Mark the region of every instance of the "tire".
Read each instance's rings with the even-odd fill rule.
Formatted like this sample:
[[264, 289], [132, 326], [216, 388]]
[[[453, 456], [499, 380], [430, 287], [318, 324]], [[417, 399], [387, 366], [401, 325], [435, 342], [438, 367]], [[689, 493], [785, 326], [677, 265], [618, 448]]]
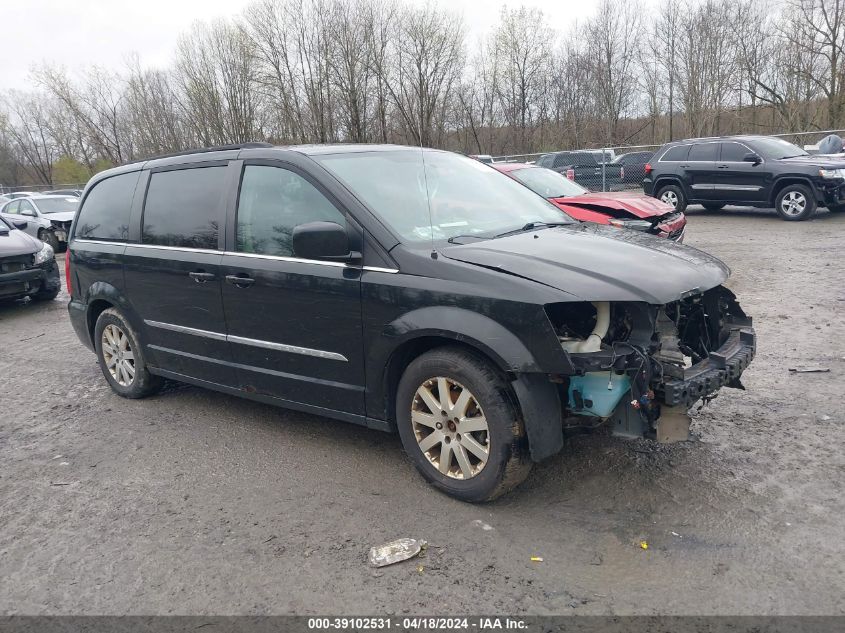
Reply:
[[705, 210], [713, 212], [718, 211], [724, 208], [725, 204], [723, 203], [714, 203], [701, 203]]
[[[396, 396], [397, 426], [406, 453], [424, 478], [436, 488], [460, 500], [471, 502], [489, 501], [511, 490], [526, 478], [532, 466], [528, 453], [524, 427], [513, 397], [504, 379], [482, 358], [462, 349], [443, 347], [425, 353], [409, 364], [399, 383]], [[440, 404], [440, 391], [443, 384], [449, 388], [449, 403]], [[444, 450], [448, 450], [448, 462], [439, 463]], [[423, 389], [428, 389], [428, 398], [424, 394]]]
[[59, 241], [54, 232], [46, 229], [39, 231], [38, 239], [50, 245], [54, 252], [58, 252], [59, 245]]
[[678, 212], [682, 212], [686, 209], [687, 203], [685, 196], [681, 188], [677, 185], [672, 185], [662, 186], [655, 197], [673, 207], [674, 210]]
[[[151, 395], [161, 388], [163, 379], [150, 373], [147, 368], [137, 334], [118, 310], [111, 307], [101, 313], [95, 325], [94, 340], [98, 361], [103, 374], [113, 391], [124, 398], [137, 399]], [[116, 355], [116, 362], [110, 370], [111, 361]], [[130, 362], [134, 370], [130, 372], [126, 366]], [[127, 351], [132, 355], [131, 359], [126, 357]]]
[[809, 219], [816, 210], [816, 201], [811, 191], [806, 185], [798, 184], [788, 184], [778, 194], [775, 201], [775, 209], [782, 219], [789, 221], [801, 221]]

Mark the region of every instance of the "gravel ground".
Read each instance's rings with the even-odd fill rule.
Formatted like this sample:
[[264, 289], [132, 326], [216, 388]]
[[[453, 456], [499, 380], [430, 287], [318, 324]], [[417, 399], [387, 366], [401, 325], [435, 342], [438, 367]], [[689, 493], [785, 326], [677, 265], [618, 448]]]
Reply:
[[[125, 401], [110, 392], [91, 354], [76, 339], [66, 316], [66, 294], [49, 303], [0, 306], [0, 464], [0, 614], [385, 614], [389, 613], [636, 614], [845, 614], [845, 505], [842, 492], [845, 479], [845, 322], [845, 216], [820, 211], [810, 223], [786, 223], [764, 211], [735, 210], [711, 213], [691, 210], [687, 242], [722, 257], [734, 270], [729, 284], [755, 322], [759, 337], [759, 355], [743, 377], [747, 392], [727, 390], [694, 416], [694, 441], [672, 446], [593, 435], [574, 438], [561, 454], [535, 467], [526, 484], [494, 504], [464, 505], [428, 488], [403, 455], [398, 437], [177, 384], [147, 401]], [[366, 564], [367, 548], [406, 535], [430, 542], [425, 558], [374, 571]], [[791, 374], [788, 367], [819, 364], [831, 372]]]

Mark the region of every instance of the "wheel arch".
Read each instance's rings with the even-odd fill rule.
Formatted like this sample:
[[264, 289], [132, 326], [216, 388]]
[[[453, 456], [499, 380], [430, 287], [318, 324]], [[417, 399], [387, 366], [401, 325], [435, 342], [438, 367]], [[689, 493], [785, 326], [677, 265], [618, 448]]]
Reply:
[[669, 185], [674, 185], [679, 187], [684, 195], [687, 196], [687, 192], [680, 177], [673, 175], [665, 175], [657, 178], [654, 183], [654, 198], [658, 197], [661, 189]]
[[98, 319], [102, 312], [110, 308], [117, 308], [142, 340], [140, 344], [144, 344], [144, 333], [143, 322], [120, 290], [107, 282], [95, 282], [87, 290], [85, 300], [86, 308], [86, 325], [88, 334], [93, 345], [94, 343], [94, 330]]
[[[480, 314], [452, 308], [426, 308], [417, 312], [429, 312], [421, 319], [428, 324], [438, 323], [438, 327], [421, 327], [406, 332], [400, 341], [396, 343], [383, 364], [377, 404], [390, 428], [396, 430], [396, 393], [399, 382], [407, 366], [416, 358], [433, 349], [446, 346], [464, 349], [486, 361], [501, 375], [510, 388], [510, 396], [522, 416], [532, 460], [537, 462], [558, 452], [563, 446], [562, 419], [562, 405], [557, 387], [537, 364], [530, 352], [516, 336], [494, 321]], [[446, 319], [444, 310], [463, 318], [457, 321], [452, 318]], [[443, 328], [458, 323], [463, 326], [456, 330]]]
[[798, 176], [782, 176], [774, 181], [772, 185], [768, 201], [773, 207], [778, 196], [784, 188], [790, 185], [802, 185], [807, 187], [810, 191], [814, 199], [818, 199], [815, 189], [810, 179], [806, 177]]

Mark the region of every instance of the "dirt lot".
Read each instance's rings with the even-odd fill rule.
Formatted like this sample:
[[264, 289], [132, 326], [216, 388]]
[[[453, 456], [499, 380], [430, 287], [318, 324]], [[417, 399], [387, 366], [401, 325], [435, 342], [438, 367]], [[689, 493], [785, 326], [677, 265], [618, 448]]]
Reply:
[[[49, 304], [0, 306], [0, 613], [153, 614], [380, 613], [845, 614], [845, 403], [845, 216], [820, 212], [811, 223], [788, 224], [765, 212], [737, 210], [717, 213], [691, 212], [688, 243], [721, 256], [734, 269], [730, 285], [757, 326], [760, 353], [743, 378], [748, 392], [727, 390], [694, 417], [695, 441], [669, 447], [593, 435], [574, 438], [562, 454], [536, 467], [521, 489], [484, 507], [465, 505], [429, 489], [404, 457], [397, 437], [176, 384], [148, 401], [125, 401], [110, 392], [91, 354], [76, 339], [67, 320], [64, 295]], [[374, 571], [365, 563], [368, 547], [402, 536], [421, 537], [431, 543], [426, 558]], [[831, 369], [829, 373], [790, 374], [787, 368], [813, 364]]]

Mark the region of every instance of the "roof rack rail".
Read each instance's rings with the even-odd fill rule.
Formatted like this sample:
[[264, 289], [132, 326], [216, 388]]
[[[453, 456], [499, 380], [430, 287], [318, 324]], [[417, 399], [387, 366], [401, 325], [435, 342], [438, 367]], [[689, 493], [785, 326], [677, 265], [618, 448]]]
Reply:
[[246, 143], [233, 144], [191, 149], [178, 152], [152, 156], [131, 162], [143, 162], [167, 158], [219, 151], [248, 149], [255, 148], [267, 148], [274, 147], [274, 144], [263, 142], [244, 142]]

